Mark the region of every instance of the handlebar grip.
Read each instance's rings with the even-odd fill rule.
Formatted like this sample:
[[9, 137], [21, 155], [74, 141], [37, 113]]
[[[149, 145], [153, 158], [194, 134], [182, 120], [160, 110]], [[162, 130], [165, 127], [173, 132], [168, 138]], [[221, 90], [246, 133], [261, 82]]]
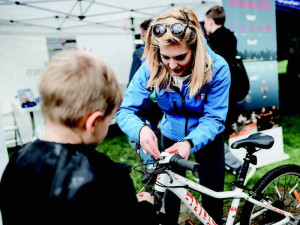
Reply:
[[174, 154], [170, 159], [170, 161], [169, 161], [172, 167], [173, 165], [175, 166], [187, 169], [188, 170], [193, 171], [195, 172], [200, 165], [197, 163], [185, 160], [178, 154]]

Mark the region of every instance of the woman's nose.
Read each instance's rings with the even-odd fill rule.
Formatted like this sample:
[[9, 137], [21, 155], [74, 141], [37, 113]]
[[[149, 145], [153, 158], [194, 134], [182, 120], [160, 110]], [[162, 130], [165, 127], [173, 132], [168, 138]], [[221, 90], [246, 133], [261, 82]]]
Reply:
[[169, 65], [170, 70], [171, 69], [175, 69], [178, 65], [178, 64], [175, 60], [171, 59], [170, 58]]

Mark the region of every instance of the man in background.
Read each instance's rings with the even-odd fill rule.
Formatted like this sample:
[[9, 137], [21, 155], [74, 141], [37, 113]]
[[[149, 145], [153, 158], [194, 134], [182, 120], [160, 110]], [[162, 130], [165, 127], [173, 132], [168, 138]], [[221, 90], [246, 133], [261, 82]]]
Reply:
[[[213, 51], [222, 56], [226, 61], [230, 67], [234, 63], [237, 52], [237, 40], [233, 32], [228, 29], [224, 26], [226, 18], [225, 12], [223, 7], [219, 6], [212, 6], [206, 13], [205, 19], [203, 24], [206, 36], [207, 42]], [[232, 131], [231, 125], [236, 122], [240, 113], [236, 105], [235, 95], [233, 97], [233, 83], [238, 82], [231, 73], [231, 87], [229, 99], [229, 105], [228, 112], [225, 124], [224, 138], [228, 139]], [[242, 162], [233, 155], [230, 150], [226, 143], [225, 145], [225, 160], [226, 168], [230, 173], [236, 174], [240, 169]]]
[[206, 16], [204, 22], [204, 27], [206, 32], [208, 45], [212, 48], [213, 51], [220, 55], [226, 60], [229, 65], [233, 62], [237, 54], [237, 40], [233, 32], [226, 28], [224, 25], [226, 18], [225, 12], [222, 6], [214, 6], [206, 12]]
[[[128, 86], [133, 77], [136, 72], [141, 65], [143, 61], [141, 58], [143, 54], [145, 46], [143, 45], [142, 45], [134, 51], [133, 55], [133, 59], [130, 74], [128, 84]], [[140, 24], [141, 31], [141, 35], [140, 35], [143, 42], [145, 43], [145, 38], [147, 30], [149, 27], [152, 21], [152, 19], [148, 19], [144, 21]]]

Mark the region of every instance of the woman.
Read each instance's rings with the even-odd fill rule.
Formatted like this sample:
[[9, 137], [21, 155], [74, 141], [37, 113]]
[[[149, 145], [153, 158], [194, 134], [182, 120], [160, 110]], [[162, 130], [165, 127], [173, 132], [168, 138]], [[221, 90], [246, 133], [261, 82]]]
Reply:
[[[228, 108], [228, 99], [230, 83], [230, 74], [228, 66], [225, 60], [210, 50], [206, 43], [197, 18], [194, 12], [184, 7], [168, 11], [156, 19], [152, 24], [150, 32], [148, 32], [144, 54], [146, 61], [136, 73], [125, 94], [123, 101], [116, 117], [118, 125], [130, 138], [140, 142], [141, 146], [156, 159], [160, 157], [160, 153], [157, 138], [152, 130], [137, 116], [154, 89], [157, 101], [164, 114], [161, 124], [162, 144], [162, 150], [169, 152], [176, 150], [185, 160], [193, 153], [196, 160], [201, 166], [199, 172], [200, 183], [216, 191], [222, 191], [224, 184], [225, 163], [224, 158], [224, 144], [221, 134], [224, 129], [224, 123]], [[206, 196], [202, 196], [202, 203], [204, 207], [217, 223], [221, 223], [223, 212], [222, 200], [215, 200]], [[165, 208], [169, 224], [176, 224], [179, 214], [180, 200], [169, 192], [165, 200]]]

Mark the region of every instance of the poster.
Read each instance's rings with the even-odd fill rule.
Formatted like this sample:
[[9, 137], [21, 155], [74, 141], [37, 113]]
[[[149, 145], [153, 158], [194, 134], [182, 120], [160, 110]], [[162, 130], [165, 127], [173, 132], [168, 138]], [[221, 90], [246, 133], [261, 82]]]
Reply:
[[59, 52], [69, 49], [76, 49], [77, 47], [76, 37], [48, 37], [46, 38], [47, 44], [47, 48], [48, 50], [49, 62], [53, 56]]
[[[236, 122], [232, 124], [233, 131], [229, 139], [229, 145], [238, 140], [247, 137], [253, 133], [260, 132], [269, 134], [275, 138], [275, 145], [269, 150], [257, 152], [258, 163], [257, 168], [274, 162], [283, 160], [288, 158], [288, 155], [284, 154], [282, 136], [282, 130], [280, 125], [279, 108], [279, 85], [278, 80], [277, 51], [276, 34], [275, 1], [271, 0], [223, 0], [223, 6], [226, 13], [226, 19], [225, 26], [235, 33], [237, 40], [238, 54], [243, 60], [250, 82], [250, 89], [248, 94], [245, 99], [237, 104], [241, 112]], [[242, 160], [245, 155], [244, 151], [231, 149], [235, 155]]]

